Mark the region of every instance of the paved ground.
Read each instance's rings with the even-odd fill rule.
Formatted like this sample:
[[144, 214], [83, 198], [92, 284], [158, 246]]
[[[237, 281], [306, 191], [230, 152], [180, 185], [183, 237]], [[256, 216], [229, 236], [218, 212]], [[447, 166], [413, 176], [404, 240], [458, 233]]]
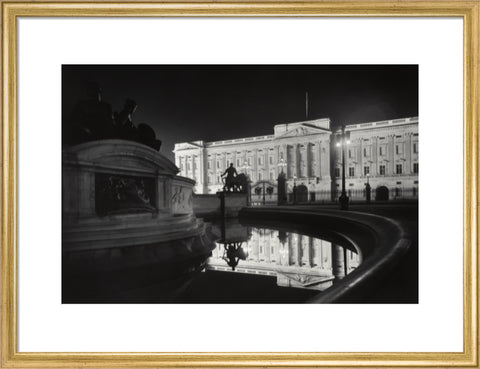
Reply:
[[[350, 211], [362, 212], [376, 214], [388, 217], [397, 221], [411, 234], [413, 242], [407, 254], [391, 272], [389, 275], [384, 278], [379, 286], [366, 297], [365, 303], [418, 303], [418, 203], [373, 203], [371, 204], [358, 204], [350, 205]], [[323, 209], [327, 208], [338, 209], [338, 205], [298, 205], [297, 207], [314, 211], [316, 208]]]

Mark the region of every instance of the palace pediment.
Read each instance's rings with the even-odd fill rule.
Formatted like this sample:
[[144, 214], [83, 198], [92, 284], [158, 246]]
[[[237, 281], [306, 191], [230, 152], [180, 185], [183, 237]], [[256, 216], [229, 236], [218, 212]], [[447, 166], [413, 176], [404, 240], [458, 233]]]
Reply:
[[330, 133], [330, 131], [324, 128], [318, 127], [312, 125], [306, 124], [302, 124], [300, 125], [287, 130], [286, 132], [276, 135], [274, 139], [276, 140], [286, 138], [299, 137], [313, 135], [328, 133]]
[[174, 152], [175, 151], [183, 150], [196, 149], [200, 149], [204, 147], [203, 142], [204, 141], [194, 141], [190, 142], [186, 142], [180, 143], [175, 144]]

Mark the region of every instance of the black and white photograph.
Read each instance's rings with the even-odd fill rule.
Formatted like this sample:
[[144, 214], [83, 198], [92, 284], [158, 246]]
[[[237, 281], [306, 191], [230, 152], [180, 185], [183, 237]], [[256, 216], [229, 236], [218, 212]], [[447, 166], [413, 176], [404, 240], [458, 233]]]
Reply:
[[313, 303], [418, 304], [419, 97], [418, 64], [358, 65], [214, 64], [150, 65], [63, 65], [62, 70], [62, 259], [62, 304], [296, 304]]

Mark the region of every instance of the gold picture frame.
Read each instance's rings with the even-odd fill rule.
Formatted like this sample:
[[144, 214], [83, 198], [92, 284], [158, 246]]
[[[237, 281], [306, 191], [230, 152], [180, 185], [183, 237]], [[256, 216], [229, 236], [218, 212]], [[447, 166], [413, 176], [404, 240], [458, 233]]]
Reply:
[[[480, 1], [347, 1], [315, 2], [112, 2], [34, 2], [2, 1], [2, 196], [1, 295], [1, 364], [2, 368], [106, 367], [362, 367], [479, 367], [478, 274], [478, 216], [479, 92], [479, 21]], [[415, 17], [461, 17], [463, 21], [463, 95], [463, 194], [463, 352], [385, 352], [340, 353], [328, 352], [318, 353], [302, 352], [229, 353], [225, 352], [207, 353], [146, 353], [26, 352], [17, 352], [17, 145], [17, 17], [84, 17], [89, 16], [101, 17], [206, 16], [276, 16]]]

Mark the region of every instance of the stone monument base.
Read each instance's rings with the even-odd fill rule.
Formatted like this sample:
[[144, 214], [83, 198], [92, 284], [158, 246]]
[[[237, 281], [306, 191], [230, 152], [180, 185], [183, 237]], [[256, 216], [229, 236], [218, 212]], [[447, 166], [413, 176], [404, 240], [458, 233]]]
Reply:
[[158, 152], [147, 146], [135, 142], [122, 140], [103, 140], [89, 142], [67, 148], [63, 151], [62, 164], [62, 244], [63, 252], [93, 250], [151, 244], [201, 235], [206, 230], [203, 221], [196, 218], [193, 212], [193, 203], [192, 198], [195, 181], [188, 178], [177, 176], [178, 168], [169, 160]]
[[63, 247], [63, 251], [79, 250], [90, 250], [157, 243], [190, 237], [199, 236], [205, 232], [205, 224], [201, 219], [197, 219], [193, 214], [175, 216], [175, 217], [163, 215], [149, 214], [132, 214], [130, 215], [116, 215], [103, 218], [87, 219], [73, 224], [65, 225], [62, 231]]
[[204, 218], [217, 218], [222, 217], [231, 218], [238, 217], [239, 211], [244, 207], [248, 206], [248, 194], [244, 193], [222, 192], [218, 192], [214, 195], [193, 195], [193, 208], [196, 216]]

